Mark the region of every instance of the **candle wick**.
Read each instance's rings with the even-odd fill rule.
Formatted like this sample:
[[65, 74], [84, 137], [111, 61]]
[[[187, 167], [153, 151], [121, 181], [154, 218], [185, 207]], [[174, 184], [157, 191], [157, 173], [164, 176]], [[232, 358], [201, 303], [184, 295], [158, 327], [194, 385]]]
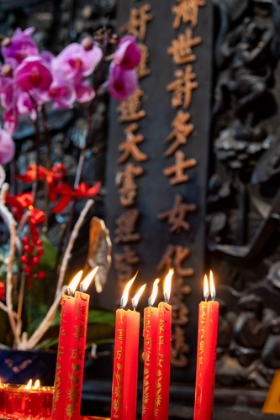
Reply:
[[168, 297], [166, 293], [164, 293], [164, 301], [165, 303], [169, 303], [169, 301]]
[[120, 301], [120, 308], [123, 309], [123, 298], [121, 298]]
[[149, 307], [153, 306], [151, 304], [151, 299], [149, 297], [148, 302], [148, 307]]
[[132, 298], [131, 300], [133, 309], [135, 312], [136, 309], [136, 305], [134, 299]]

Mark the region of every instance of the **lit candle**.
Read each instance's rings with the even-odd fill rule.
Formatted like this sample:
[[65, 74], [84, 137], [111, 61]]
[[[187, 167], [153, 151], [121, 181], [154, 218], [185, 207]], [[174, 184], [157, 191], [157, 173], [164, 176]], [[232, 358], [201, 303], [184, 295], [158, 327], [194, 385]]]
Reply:
[[121, 301], [121, 309], [117, 309], [116, 318], [115, 343], [112, 392], [111, 420], [136, 420], [137, 390], [138, 368], [139, 346], [140, 313], [136, 312], [137, 305], [146, 285], [142, 286], [132, 300], [133, 311], [129, 310], [124, 310], [128, 300], [128, 292], [136, 276], [130, 280], [125, 289]]
[[5, 413], [5, 389], [6, 387], [3, 383], [2, 385], [1, 377], [0, 380], [0, 415], [6, 414]]
[[90, 296], [86, 292], [98, 269], [97, 267], [90, 272], [80, 285], [80, 291], [76, 291], [74, 297], [75, 304], [74, 305], [74, 317], [73, 330], [71, 338], [70, 355], [70, 361], [68, 374], [68, 378], [65, 389], [66, 395], [66, 408], [65, 415], [68, 420], [80, 419], [80, 414], [82, 390], [86, 344], [88, 313]]
[[159, 309], [152, 306], [156, 299], [158, 291], [158, 284], [160, 280], [157, 279], [154, 281], [152, 294], [148, 301], [149, 306], [144, 309], [144, 326], [143, 330], [144, 344], [144, 350], [143, 354], [144, 364], [143, 390], [142, 405], [142, 420], [154, 420], [155, 391], [157, 363], [157, 351], [158, 323]]
[[[73, 335], [74, 311], [75, 300], [73, 296], [63, 294], [61, 301], [60, 328], [59, 336], [56, 368], [54, 386], [54, 393], [52, 411], [52, 420], [64, 420], [66, 417], [65, 409], [66, 403], [66, 385], [70, 368], [70, 356], [71, 354], [70, 341]], [[79, 271], [68, 286], [68, 291], [73, 295], [82, 277], [82, 271]]]
[[[204, 292], [205, 302], [201, 302], [199, 306], [198, 340], [197, 355], [197, 365], [196, 380], [195, 395], [194, 420], [211, 420], [213, 412], [214, 391], [215, 379], [215, 373], [216, 351], [218, 326], [219, 308], [219, 304], [214, 300], [216, 296], [212, 270], [210, 272], [210, 293], [209, 290], [207, 275], [204, 279]], [[210, 294], [211, 301], [207, 301]]]
[[169, 404], [170, 378], [171, 341], [172, 337], [172, 308], [169, 304], [171, 289], [171, 281], [174, 273], [174, 269], [170, 269], [165, 279], [164, 286], [164, 302], [160, 302], [158, 306], [159, 311], [158, 332], [158, 351], [156, 369], [156, 391], [154, 410], [154, 420], [168, 420]]

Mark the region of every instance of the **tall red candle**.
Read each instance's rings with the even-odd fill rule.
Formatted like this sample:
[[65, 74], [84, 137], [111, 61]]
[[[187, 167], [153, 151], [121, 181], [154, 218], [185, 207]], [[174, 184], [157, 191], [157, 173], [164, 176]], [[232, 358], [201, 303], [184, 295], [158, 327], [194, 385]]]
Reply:
[[168, 303], [170, 297], [171, 281], [173, 274], [173, 270], [170, 270], [165, 280], [164, 289], [164, 294], [165, 302], [159, 303], [158, 307], [159, 311], [158, 330], [158, 351], [156, 369], [156, 394], [155, 398], [154, 415], [154, 420], [168, 420], [169, 408], [170, 375], [171, 344], [172, 334], [172, 307]]
[[[197, 358], [199, 362], [199, 366], [197, 369], [194, 414], [194, 420], [211, 420], [213, 413], [214, 390], [215, 380], [215, 374], [216, 352], [218, 327], [219, 307], [218, 302], [214, 301], [215, 297], [215, 290], [212, 271], [210, 273], [210, 291], [211, 301], [201, 303], [199, 308], [206, 308], [206, 313], [205, 322], [202, 321], [202, 316], [204, 319], [205, 309], [201, 310], [198, 337], [198, 341]], [[207, 296], [207, 286], [206, 288], [206, 298]]]
[[[143, 389], [142, 404], [142, 420], [154, 420], [155, 389], [157, 364], [157, 354], [158, 350], [157, 348], [158, 326], [159, 309], [155, 307], [150, 306], [144, 309], [144, 326], [143, 330], [144, 344], [144, 350], [143, 354], [144, 364]], [[157, 295], [157, 292], [159, 279], [156, 279], [154, 283], [152, 295], [149, 299], [149, 305], [153, 305]]]
[[81, 284], [81, 291], [76, 291], [74, 297], [75, 304], [74, 305], [74, 313], [73, 334], [71, 338], [70, 359], [68, 378], [65, 389], [66, 393], [66, 410], [67, 420], [80, 420], [80, 414], [82, 390], [86, 344], [88, 314], [90, 295], [84, 292], [89, 286], [97, 270], [97, 267], [87, 276]]
[[129, 290], [136, 277], [135, 275], [128, 283], [125, 288], [121, 301], [121, 309], [117, 310], [116, 319], [115, 342], [112, 393], [111, 420], [136, 420], [137, 389], [138, 369], [139, 347], [140, 313], [136, 312], [136, 308], [141, 295], [146, 285], [142, 286], [132, 300], [134, 311], [122, 309], [127, 305]]
[[133, 311], [127, 309], [127, 321], [126, 330], [125, 351], [124, 376], [123, 390], [122, 413], [122, 420], [136, 420], [137, 392], [138, 369], [139, 351], [140, 318], [140, 313], [136, 311], [137, 304], [147, 284], [144, 284], [132, 299]]
[[122, 411], [123, 389], [124, 370], [125, 348], [126, 335], [127, 313], [124, 309], [118, 309], [116, 312], [115, 335], [114, 354], [114, 366], [113, 370], [112, 391], [111, 414], [111, 420], [118, 420], [122, 419]]
[[[66, 383], [67, 383], [70, 365], [70, 357], [71, 347], [70, 342], [73, 335], [74, 311], [75, 300], [73, 296], [69, 296], [64, 294], [61, 301], [60, 327], [58, 347], [56, 368], [54, 386], [54, 393], [52, 411], [52, 420], [62, 420], [66, 419], [65, 404], [66, 406]], [[82, 270], [73, 279], [69, 286], [70, 290], [75, 290], [82, 276]]]

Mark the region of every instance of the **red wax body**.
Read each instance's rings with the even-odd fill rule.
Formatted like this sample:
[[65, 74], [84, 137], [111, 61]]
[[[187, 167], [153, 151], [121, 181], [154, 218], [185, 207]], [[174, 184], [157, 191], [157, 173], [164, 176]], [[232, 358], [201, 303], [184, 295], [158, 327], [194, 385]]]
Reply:
[[197, 358], [202, 357], [199, 353], [202, 346], [204, 346], [202, 363], [201, 380], [197, 376], [196, 385], [196, 395], [198, 391], [198, 397], [196, 398], [195, 405], [194, 420], [211, 420], [213, 413], [214, 390], [215, 382], [215, 372], [216, 354], [217, 336], [218, 328], [219, 306], [218, 302], [214, 301], [206, 302], [206, 312], [205, 333], [204, 338], [201, 339], [199, 345]]
[[67, 420], [80, 420], [80, 414], [84, 366], [87, 330], [88, 312], [90, 295], [80, 292], [75, 292], [74, 319], [73, 330], [71, 339], [70, 360], [68, 376], [68, 380], [66, 386], [66, 406]]
[[6, 389], [5, 385], [0, 385], [0, 415], [1, 415], [5, 414], [6, 410], [5, 405], [5, 387]]
[[154, 420], [168, 420], [169, 404], [170, 376], [171, 341], [172, 312], [172, 307], [168, 304], [162, 301], [158, 306], [159, 312], [158, 335], [158, 352], [156, 372], [156, 394], [154, 412]]
[[52, 420], [62, 420], [66, 419], [66, 414], [65, 410], [66, 404], [66, 383], [67, 383], [70, 366], [70, 357], [71, 339], [73, 335], [74, 311], [74, 306], [75, 302], [74, 297], [68, 296], [64, 294], [61, 301], [60, 329], [59, 336], [56, 369], [54, 387], [54, 394], [52, 412]]
[[155, 387], [156, 380], [157, 360], [157, 356], [158, 350], [157, 345], [158, 331], [158, 327], [159, 309], [154, 307], [148, 307], [144, 309], [144, 327], [143, 331], [144, 341], [144, 351], [143, 355], [144, 363], [143, 391], [142, 406], [142, 420], [154, 420], [155, 395], [156, 392]]
[[123, 391], [124, 371], [125, 349], [126, 334], [127, 316], [127, 312], [123, 309], [118, 309], [116, 312], [115, 335], [114, 354], [113, 380], [112, 381], [112, 392], [111, 415], [111, 420], [122, 420], [122, 411]]
[[122, 416], [121, 420], [136, 420], [137, 389], [138, 369], [139, 345], [140, 315], [140, 313], [135, 311], [127, 310], [127, 323], [126, 330], [125, 351], [124, 374], [123, 391], [122, 412]]

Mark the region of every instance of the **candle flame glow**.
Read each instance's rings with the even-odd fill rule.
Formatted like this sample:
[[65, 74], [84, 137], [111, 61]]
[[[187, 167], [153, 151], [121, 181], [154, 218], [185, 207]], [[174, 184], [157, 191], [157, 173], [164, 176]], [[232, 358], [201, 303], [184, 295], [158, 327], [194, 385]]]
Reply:
[[209, 296], [210, 292], [209, 294], [209, 284], [207, 275], [204, 275], [204, 299], [207, 300]]
[[31, 389], [32, 385], [32, 379], [30, 379], [25, 387], [25, 389]]
[[212, 270], [210, 270], [210, 295], [212, 300], [215, 300], [216, 296], [216, 291], [214, 282], [214, 278]]
[[173, 269], [169, 269], [169, 271], [165, 278], [164, 287], [164, 301], [168, 303], [170, 299], [171, 289], [171, 283], [174, 272], [174, 270]]
[[95, 267], [86, 277], [82, 282], [80, 286], [81, 287], [81, 291], [83, 292], [87, 291], [87, 290], [91, 283], [98, 269], [98, 267]]
[[135, 280], [138, 273], [138, 271], [134, 276], [127, 284], [125, 287], [121, 300], [121, 308], [125, 308], [126, 304], [127, 304], [128, 300], [129, 291], [132, 285]]
[[81, 279], [83, 271], [81, 269], [74, 277], [68, 286], [68, 288], [73, 295], [74, 293], [75, 292], [78, 285]]
[[134, 310], [135, 310], [138, 304], [140, 298], [146, 287], [146, 284], [144, 284], [144, 285], [140, 287], [140, 288], [136, 294], [132, 299], [132, 305]]
[[160, 279], [158, 278], [154, 281], [153, 286], [153, 288], [152, 293], [149, 299], [148, 300], [149, 306], [152, 306], [154, 303], [157, 297], [158, 291], [158, 284], [160, 281]]
[[40, 381], [41, 380], [37, 379], [34, 384], [33, 389], [37, 389], [40, 388], [41, 384], [40, 385]]

